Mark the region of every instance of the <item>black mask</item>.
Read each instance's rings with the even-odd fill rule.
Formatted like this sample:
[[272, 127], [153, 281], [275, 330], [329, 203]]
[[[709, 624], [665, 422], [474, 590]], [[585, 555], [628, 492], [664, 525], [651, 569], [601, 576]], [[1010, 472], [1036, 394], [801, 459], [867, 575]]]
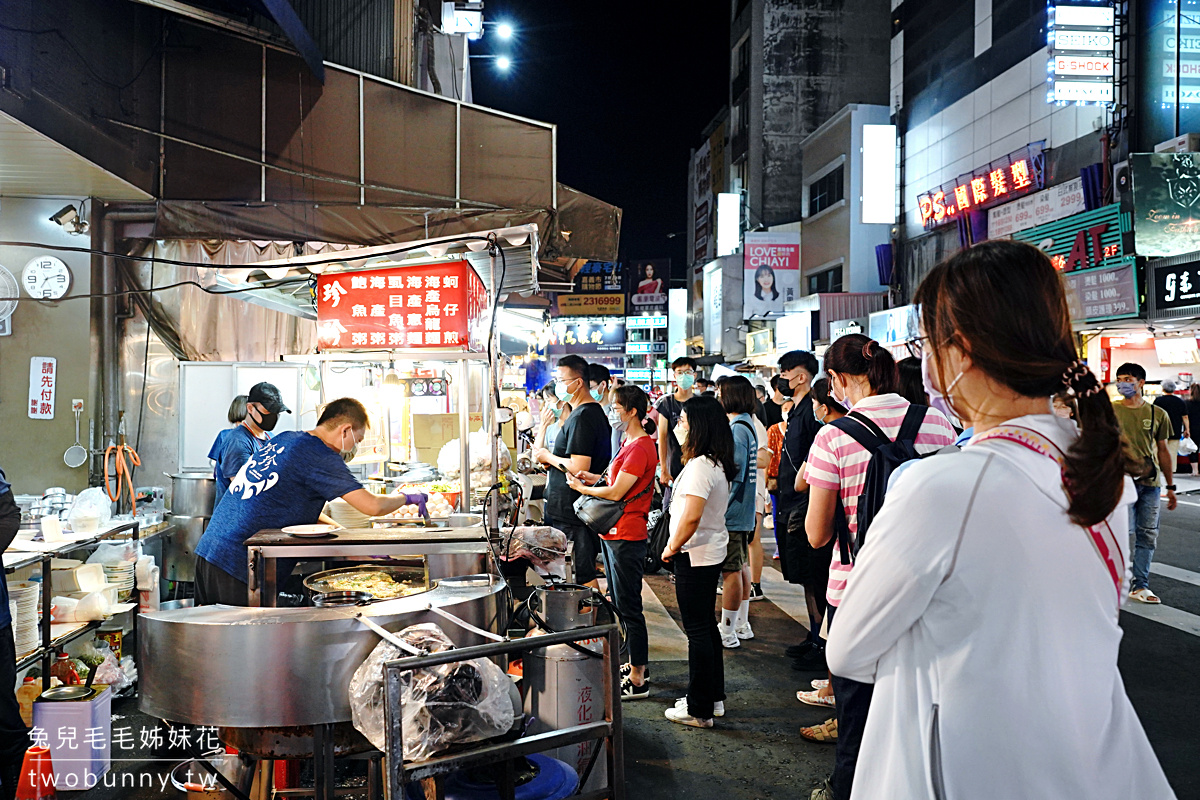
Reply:
[[257, 425], [264, 431], [270, 432], [274, 430], [277, 424], [279, 417], [279, 412], [260, 412], [260, 421]]

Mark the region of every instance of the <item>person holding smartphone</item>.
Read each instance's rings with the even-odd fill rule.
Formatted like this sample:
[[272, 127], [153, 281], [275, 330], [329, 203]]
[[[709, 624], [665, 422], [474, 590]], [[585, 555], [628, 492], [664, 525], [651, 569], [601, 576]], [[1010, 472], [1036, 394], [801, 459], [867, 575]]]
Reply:
[[574, 408], [555, 441], [550, 447], [535, 448], [531, 453], [535, 461], [549, 467], [546, 488], [546, 521], [548, 525], [564, 532], [574, 544], [575, 582], [597, 588], [596, 560], [599, 550], [599, 537], [578, 518], [573, 506], [580, 493], [567, 484], [566, 475], [584, 472], [603, 473], [611, 458], [611, 425], [600, 404], [593, 398], [588, 380], [588, 363], [578, 355], [568, 355], [558, 361], [555, 391], [560, 401], [569, 401]]

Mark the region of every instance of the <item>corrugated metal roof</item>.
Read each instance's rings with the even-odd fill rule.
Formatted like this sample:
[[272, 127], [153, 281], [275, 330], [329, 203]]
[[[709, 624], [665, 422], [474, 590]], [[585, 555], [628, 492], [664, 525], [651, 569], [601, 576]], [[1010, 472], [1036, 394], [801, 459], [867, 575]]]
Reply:
[[815, 340], [824, 341], [829, 339], [829, 328], [830, 322], [860, 317], [868, 317], [870, 313], [883, 310], [888, 307], [887, 292], [879, 293], [832, 293], [814, 295], [818, 298], [819, 324], [819, 336], [813, 336]]

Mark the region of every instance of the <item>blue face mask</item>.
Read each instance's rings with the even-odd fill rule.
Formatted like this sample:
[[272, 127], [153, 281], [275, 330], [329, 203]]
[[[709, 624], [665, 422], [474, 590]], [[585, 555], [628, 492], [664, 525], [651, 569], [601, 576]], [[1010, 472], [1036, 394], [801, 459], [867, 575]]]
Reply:
[[679, 389], [685, 391], [692, 389], [695, 383], [695, 378], [694, 374], [686, 373], [677, 376], [676, 382]]
[[1123, 381], [1117, 383], [1117, 390], [1124, 398], [1131, 398], [1137, 395], [1138, 391], [1136, 383]]
[[593, 388], [590, 392], [591, 397], [598, 402], [600, 402], [604, 394], [599, 389]]

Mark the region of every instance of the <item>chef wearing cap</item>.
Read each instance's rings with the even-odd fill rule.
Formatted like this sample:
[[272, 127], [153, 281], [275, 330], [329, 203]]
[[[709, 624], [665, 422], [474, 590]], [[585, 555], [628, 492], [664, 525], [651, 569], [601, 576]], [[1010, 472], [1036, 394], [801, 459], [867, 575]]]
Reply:
[[[252, 387], [247, 395], [246, 416], [238, 426], [232, 429], [226, 439], [219, 463], [219, 472], [227, 481], [237, 474], [250, 458], [259, 452], [270, 439], [270, 432], [275, 429], [280, 413], [291, 413], [284, 403], [278, 388], [271, 383], [261, 382]], [[225, 492], [221, 492], [215, 501], [219, 504]]]

